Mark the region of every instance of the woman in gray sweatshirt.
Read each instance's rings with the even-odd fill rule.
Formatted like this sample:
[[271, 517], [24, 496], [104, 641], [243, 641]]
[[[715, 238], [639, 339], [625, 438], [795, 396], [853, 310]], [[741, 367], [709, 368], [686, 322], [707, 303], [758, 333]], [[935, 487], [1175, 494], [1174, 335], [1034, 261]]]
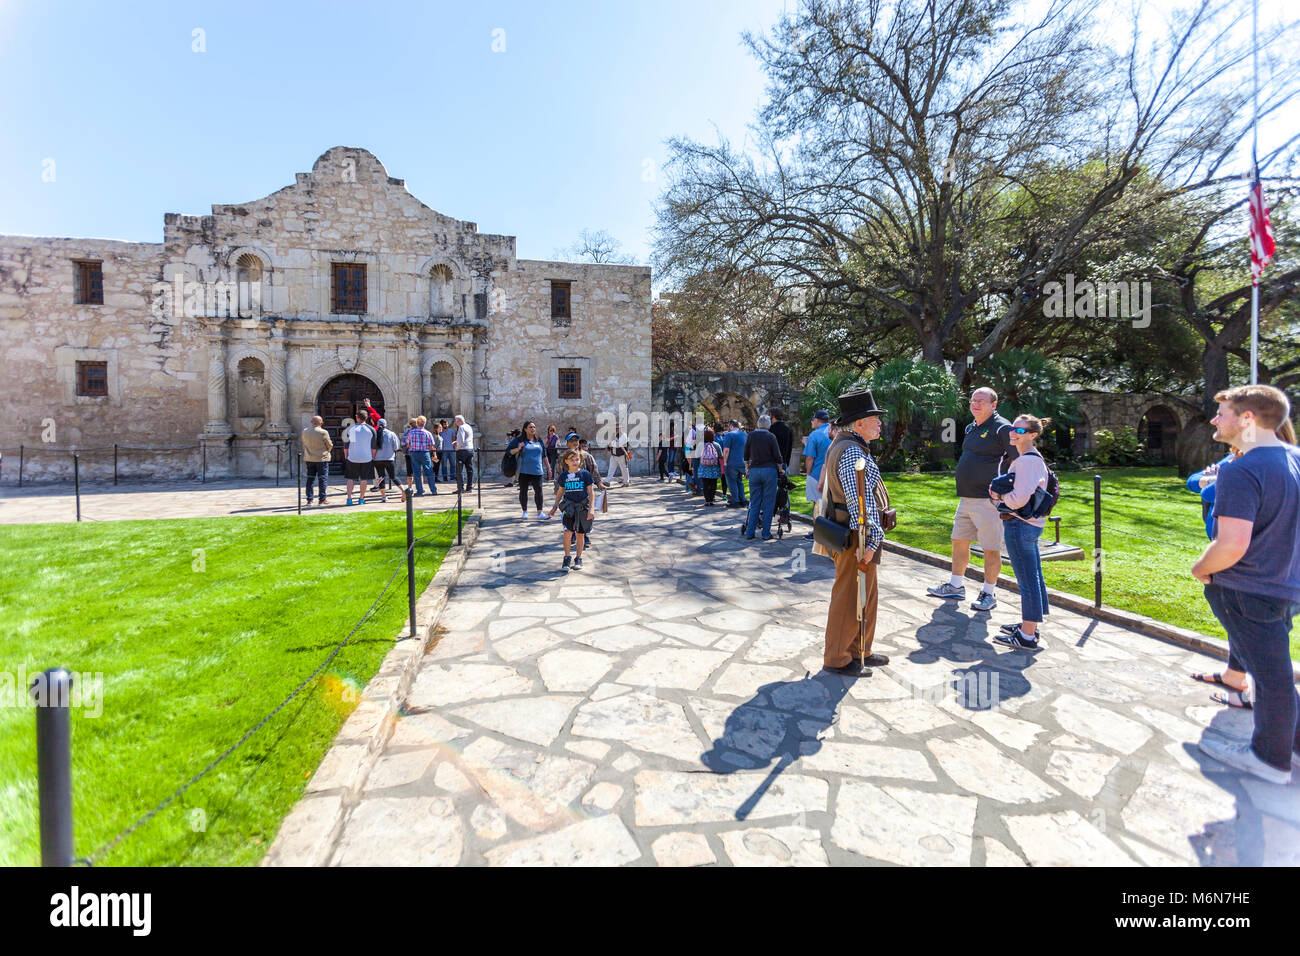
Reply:
[[1035, 650], [1039, 647], [1037, 629], [1049, 611], [1047, 593], [1043, 577], [1038, 542], [1046, 523], [1046, 518], [1024, 518], [1014, 512], [1029, 503], [1038, 489], [1047, 489], [1049, 468], [1035, 446], [1036, 439], [1050, 423], [1051, 419], [1040, 419], [1031, 415], [1019, 415], [1012, 424], [1010, 439], [1018, 453], [1008, 470], [1014, 477], [1013, 490], [1001, 495], [989, 490], [990, 497], [1005, 504], [1012, 513], [1002, 512], [1006, 548], [1020, 591], [1023, 621], [1016, 625], [1006, 625], [994, 640], [1018, 649]]

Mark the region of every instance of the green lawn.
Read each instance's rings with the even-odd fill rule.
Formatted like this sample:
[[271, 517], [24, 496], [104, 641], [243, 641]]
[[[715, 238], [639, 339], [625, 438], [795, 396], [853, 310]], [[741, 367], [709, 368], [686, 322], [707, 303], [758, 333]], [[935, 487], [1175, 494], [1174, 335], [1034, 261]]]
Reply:
[[[71, 711], [76, 855], [87, 856], [235, 743], [319, 665], [371, 606], [395, 568], [401, 568], [375, 612], [317, 679], [212, 772], [107, 855], [98, 865], [247, 865], [259, 861], [339, 729], [407, 619], [404, 512], [358, 514], [351, 510], [316, 515], [0, 526], [0, 669], [10, 678], [60, 664], [75, 673], [102, 674], [102, 699]], [[33, 708], [0, 706], [0, 865], [34, 865], [40, 861]], [[416, 535], [438, 533], [417, 546], [417, 588], [427, 586], [455, 535], [454, 509], [448, 524], [443, 514], [416, 516]]]
[[[1061, 541], [1083, 547], [1088, 560], [1047, 562], [1043, 565], [1047, 586], [1091, 599], [1093, 595], [1093, 474], [1102, 475], [1103, 575], [1103, 603], [1218, 637], [1226, 636], [1204, 600], [1202, 585], [1190, 576], [1190, 567], [1208, 543], [1201, 518], [1200, 500], [1171, 469], [1140, 468], [1060, 473], [1062, 496], [1053, 514], [1061, 516]], [[900, 523], [890, 539], [945, 555], [951, 554], [951, 523], [956, 504], [953, 474], [926, 474], [888, 474], [884, 476]], [[803, 477], [795, 477], [800, 489], [790, 494], [792, 507], [808, 515], [813, 507], [803, 499]], [[1292, 639], [1293, 657], [1300, 651], [1300, 636]], [[1011, 574], [1010, 564], [1004, 559], [1004, 573]], [[935, 582], [942, 580], [942, 572], [935, 570]], [[983, 559], [974, 556], [972, 563], [978, 567]]]

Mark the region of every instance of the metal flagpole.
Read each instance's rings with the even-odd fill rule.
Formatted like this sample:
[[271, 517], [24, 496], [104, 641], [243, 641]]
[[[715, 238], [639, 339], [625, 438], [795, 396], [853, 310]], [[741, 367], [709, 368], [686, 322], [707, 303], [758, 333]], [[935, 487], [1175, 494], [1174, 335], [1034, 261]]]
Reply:
[[[1252, 44], [1253, 78], [1252, 156], [1252, 173], [1250, 186], [1253, 198], [1255, 186], [1259, 176], [1257, 161], [1258, 119], [1258, 0], [1252, 0]], [[1258, 332], [1259, 286], [1258, 276], [1254, 275], [1252, 263], [1252, 296], [1250, 370], [1250, 384], [1258, 384]], [[1252, 224], [1254, 214], [1252, 209]]]

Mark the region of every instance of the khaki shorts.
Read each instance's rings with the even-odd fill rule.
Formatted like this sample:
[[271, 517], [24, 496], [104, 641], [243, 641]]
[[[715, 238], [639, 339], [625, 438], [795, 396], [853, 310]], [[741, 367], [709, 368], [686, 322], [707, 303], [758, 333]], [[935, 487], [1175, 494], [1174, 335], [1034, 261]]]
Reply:
[[976, 540], [985, 551], [995, 550], [1000, 551], [1004, 550], [1003, 525], [995, 504], [991, 499], [965, 498], [959, 498], [959, 504], [954, 517], [952, 536], [952, 540]]

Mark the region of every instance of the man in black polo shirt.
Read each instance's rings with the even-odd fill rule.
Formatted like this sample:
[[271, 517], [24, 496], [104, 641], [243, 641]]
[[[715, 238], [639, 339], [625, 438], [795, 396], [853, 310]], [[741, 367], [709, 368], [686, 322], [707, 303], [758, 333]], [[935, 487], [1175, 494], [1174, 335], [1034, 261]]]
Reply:
[[956, 483], [959, 500], [952, 533], [952, 573], [948, 582], [927, 589], [928, 594], [939, 597], [961, 599], [965, 596], [964, 575], [970, 560], [970, 544], [972, 539], [978, 540], [984, 553], [984, 584], [977, 598], [970, 606], [976, 610], [989, 611], [996, 607], [995, 586], [1000, 571], [1003, 539], [1002, 522], [995, 503], [989, 498], [988, 487], [995, 476], [1005, 472], [1018, 453], [1010, 442], [1010, 423], [996, 412], [998, 397], [991, 388], [983, 387], [972, 393], [969, 406], [974, 420], [966, 429], [956, 470]]

